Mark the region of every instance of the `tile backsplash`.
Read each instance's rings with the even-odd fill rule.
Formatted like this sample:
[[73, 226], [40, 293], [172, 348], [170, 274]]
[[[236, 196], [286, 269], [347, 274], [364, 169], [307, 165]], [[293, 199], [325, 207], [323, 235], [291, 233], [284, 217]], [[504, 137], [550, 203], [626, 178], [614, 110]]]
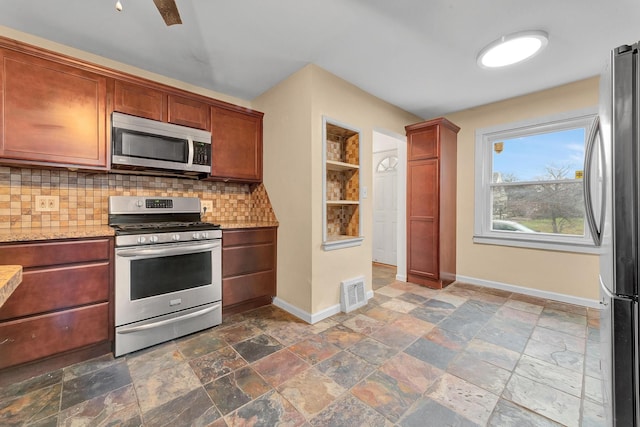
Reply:
[[[122, 174], [108, 174], [11, 167], [0, 167], [0, 228], [7, 229], [17, 228], [98, 225], [106, 225], [108, 220], [108, 196], [115, 195], [161, 197], [174, 196], [198, 197], [202, 200], [212, 200], [213, 212], [207, 212], [203, 219], [210, 222], [223, 221], [239, 222], [276, 221], [265, 187], [261, 184], [247, 184], [214, 182], [164, 177], [141, 176]], [[35, 212], [35, 200], [38, 195], [59, 197], [59, 210], [54, 212]]]

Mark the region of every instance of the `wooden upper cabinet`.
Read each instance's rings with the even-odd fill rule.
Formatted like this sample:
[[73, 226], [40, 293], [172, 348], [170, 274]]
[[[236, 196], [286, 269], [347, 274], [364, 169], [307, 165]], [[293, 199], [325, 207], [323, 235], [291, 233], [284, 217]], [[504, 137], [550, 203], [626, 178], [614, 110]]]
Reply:
[[115, 83], [113, 107], [114, 111], [154, 120], [165, 121], [167, 106], [167, 99], [165, 94], [161, 91], [145, 86], [127, 82], [116, 80]]
[[53, 165], [83, 167], [90, 169], [105, 169], [107, 165], [106, 124], [106, 78], [62, 61], [51, 61], [6, 49], [0, 49], [0, 92], [3, 96], [0, 105], [0, 158], [7, 163]]
[[262, 182], [262, 120], [263, 114], [255, 111], [238, 111], [212, 105], [211, 112], [212, 154], [212, 166], [211, 179], [229, 181]]
[[408, 160], [411, 161], [438, 157], [438, 127], [429, 127], [425, 129], [418, 129], [408, 134]]
[[210, 105], [193, 99], [172, 95], [168, 95], [168, 122], [170, 123], [206, 130], [210, 130]]

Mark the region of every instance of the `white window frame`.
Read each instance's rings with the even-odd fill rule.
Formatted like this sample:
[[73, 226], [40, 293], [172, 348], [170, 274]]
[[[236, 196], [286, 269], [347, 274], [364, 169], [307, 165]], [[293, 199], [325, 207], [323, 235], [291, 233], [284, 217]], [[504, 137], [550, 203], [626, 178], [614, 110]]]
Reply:
[[598, 111], [596, 107], [589, 108], [552, 115], [519, 122], [504, 124], [476, 130], [475, 155], [475, 196], [474, 243], [511, 246], [527, 248], [585, 253], [599, 253], [598, 249], [594, 244], [589, 228], [585, 223], [585, 236], [574, 236], [545, 233], [540, 234], [492, 230], [491, 224], [493, 207], [492, 202], [492, 178], [493, 143], [509, 139], [546, 132], [560, 131], [581, 127], [585, 127], [585, 138], [588, 136], [597, 116]]

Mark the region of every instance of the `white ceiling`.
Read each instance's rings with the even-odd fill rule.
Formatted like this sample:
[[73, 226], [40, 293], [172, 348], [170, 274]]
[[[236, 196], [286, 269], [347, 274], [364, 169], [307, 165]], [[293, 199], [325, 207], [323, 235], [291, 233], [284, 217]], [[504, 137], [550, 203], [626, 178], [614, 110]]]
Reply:
[[[640, 0], [268, 0], [176, 0], [184, 25], [166, 27], [151, 0], [121, 0], [125, 11], [117, 13], [114, 0], [15, 0], [0, 2], [0, 24], [18, 30], [202, 87], [244, 99], [251, 100], [307, 64], [314, 63], [374, 95], [424, 118], [428, 118], [559, 85], [599, 74], [611, 48], [640, 40]], [[487, 44], [503, 35], [528, 29], [539, 29], [549, 32], [550, 42], [545, 51], [530, 61], [500, 70], [481, 69], [476, 64], [477, 53]]]

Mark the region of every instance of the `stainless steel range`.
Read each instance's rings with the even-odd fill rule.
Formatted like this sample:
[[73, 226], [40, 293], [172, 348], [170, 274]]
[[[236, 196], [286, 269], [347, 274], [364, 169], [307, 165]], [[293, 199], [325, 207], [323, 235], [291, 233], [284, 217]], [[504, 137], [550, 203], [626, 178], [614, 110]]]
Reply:
[[222, 320], [221, 287], [221, 232], [219, 225], [201, 222], [199, 198], [170, 197], [156, 198], [125, 196], [110, 196], [109, 201], [109, 225], [115, 229], [115, 357], [220, 324]]

